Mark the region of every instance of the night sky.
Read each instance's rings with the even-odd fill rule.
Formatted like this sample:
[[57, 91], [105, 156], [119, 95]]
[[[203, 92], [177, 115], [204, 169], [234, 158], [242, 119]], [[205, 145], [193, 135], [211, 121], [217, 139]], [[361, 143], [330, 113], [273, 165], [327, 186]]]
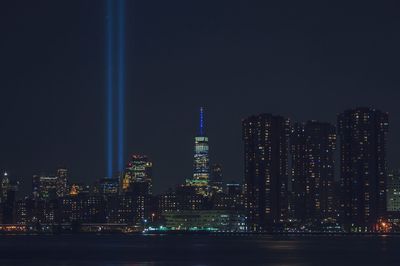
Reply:
[[[243, 174], [241, 130], [241, 119], [251, 114], [266, 112], [288, 116], [295, 122], [313, 119], [335, 122], [337, 113], [358, 106], [371, 106], [390, 113], [389, 167], [399, 167], [400, 127], [400, 6], [398, 1], [316, 1], [312, 3], [301, 1], [175, 1], [127, 1], [126, 85], [126, 149], [127, 153], [145, 153], [154, 161], [154, 189], [159, 192], [180, 183], [192, 173], [193, 138], [196, 133], [199, 106], [206, 107], [206, 123], [210, 144], [212, 162], [219, 162], [223, 165], [225, 180], [241, 181]], [[31, 1], [5, 0], [0, 2], [0, 123], [0, 169], [9, 171], [12, 177], [17, 178], [30, 185], [32, 173], [53, 172], [60, 165], [68, 166], [73, 181], [91, 182], [106, 174], [105, 97], [105, 14], [104, 1], [96, 0]]]

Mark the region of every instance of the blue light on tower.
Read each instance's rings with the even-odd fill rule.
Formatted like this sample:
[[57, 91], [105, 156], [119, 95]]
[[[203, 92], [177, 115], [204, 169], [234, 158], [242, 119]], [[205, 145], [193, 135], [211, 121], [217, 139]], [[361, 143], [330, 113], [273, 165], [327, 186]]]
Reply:
[[200, 108], [199, 125], [199, 134], [194, 138], [195, 142], [194, 149], [193, 173], [193, 177], [186, 180], [186, 185], [193, 187], [195, 187], [197, 192], [204, 195], [208, 195], [209, 192], [208, 189], [210, 171], [209, 164], [209, 149], [208, 138], [205, 133], [204, 118], [204, 109], [203, 107]]
[[201, 137], [202, 136], [204, 135], [204, 111], [202, 106], [200, 109], [200, 121], [199, 119], [200, 123], [199, 128], [200, 132], [199, 132]]

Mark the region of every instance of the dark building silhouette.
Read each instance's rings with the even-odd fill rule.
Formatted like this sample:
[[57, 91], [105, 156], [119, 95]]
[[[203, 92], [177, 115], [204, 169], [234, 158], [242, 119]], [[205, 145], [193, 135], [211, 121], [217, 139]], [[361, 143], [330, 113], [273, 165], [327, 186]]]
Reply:
[[293, 126], [291, 138], [292, 176], [292, 183], [294, 215], [295, 219], [304, 223], [322, 223], [331, 222], [336, 219], [334, 204], [334, 155], [336, 140], [336, 130], [334, 126], [328, 123], [323, 123], [315, 121], [310, 121], [303, 124], [298, 123]]
[[160, 214], [167, 212], [169, 212], [174, 211], [178, 209], [177, 199], [175, 191], [171, 189], [168, 190], [168, 191], [159, 196], [159, 210]]
[[223, 188], [223, 177], [222, 166], [219, 164], [213, 164], [211, 168], [211, 175], [210, 186], [213, 193], [220, 192], [222, 192]]
[[63, 197], [67, 195], [68, 195], [69, 191], [68, 190], [68, 170], [65, 168], [59, 168], [57, 171], [56, 175], [57, 179], [57, 196], [59, 197]]
[[199, 210], [206, 209], [207, 207], [207, 197], [201, 194], [199, 194], [197, 188], [193, 186], [180, 186], [176, 188], [176, 194], [175, 192], [176, 198], [177, 210]]
[[243, 130], [245, 175], [244, 177], [245, 205], [249, 221], [249, 229], [260, 231], [272, 229], [273, 226], [282, 222], [287, 219], [288, 211], [287, 193], [288, 175], [288, 152], [290, 129], [290, 123], [288, 119], [278, 116], [274, 116], [270, 114], [262, 114], [249, 117], [242, 121]]
[[213, 204], [213, 209], [224, 210], [228, 210], [241, 211], [241, 213], [244, 209], [243, 202], [243, 198], [242, 187], [241, 185], [237, 183], [232, 182], [227, 184], [226, 183], [226, 188], [225, 192], [219, 192], [214, 194], [212, 198]]
[[385, 215], [386, 203], [386, 176], [387, 172], [386, 147], [388, 128], [388, 114], [375, 109], [365, 108], [356, 108], [358, 109], [348, 110], [338, 116], [338, 133], [340, 141], [340, 155], [341, 187], [341, 216], [343, 224], [347, 230], [353, 230], [362, 231], [371, 230], [379, 218]]
[[400, 170], [396, 169], [389, 172], [388, 171], [387, 182], [387, 211], [391, 213], [396, 213], [400, 214]]

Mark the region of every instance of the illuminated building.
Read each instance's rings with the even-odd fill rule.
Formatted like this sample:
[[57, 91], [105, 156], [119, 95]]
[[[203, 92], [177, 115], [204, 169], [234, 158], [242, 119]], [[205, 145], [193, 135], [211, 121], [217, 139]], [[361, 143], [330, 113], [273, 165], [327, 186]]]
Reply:
[[41, 199], [54, 199], [58, 197], [62, 197], [68, 194], [68, 188], [67, 183], [68, 173], [67, 169], [58, 169], [56, 176], [36, 175], [33, 176], [33, 181], [32, 185], [33, 191], [33, 197]]
[[161, 213], [173, 211], [177, 210], [178, 206], [177, 202], [177, 198], [175, 192], [171, 190], [164, 194], [160, 195], [159, 200], [159, 209]]
[[24, 198], [24, 200], [18, 200], [16, 203], [16, 223], [19, 224], [27, 224], [29, 221], [29, 212], [27, 204], [27, 202]]
[[71, 184], [69, 190], [68, 195], [72, 196], [76, 196], [82, 194], [86, 194], [90, 193], [90, 187], [91, 186], [80, 183], [73, 183], [75, 184]]
[[396, 170], [398, 171], [391, 171], [388, 173], [387, 184], [387, 211], [390, 212], [400, 213], [400, 170]]
[[37, 210], [37, 201], [32, 198], [27, 197], [25, 198], [17, 201], [16, 204], [16, 223], [19, 224], [26, 224], [35, 222], [40, 221], [42, 220], [40, 215], [38, 211]]
[[0, 201], [1, 203], [3, 199], [7, 198], [7, 193], [10, 185], [10, 181], [8, 177], [8, 173], [6, 171], [3, 175], [3, 176], [0, 183]]
[[211, 173], [210, 186], [212, 193], [215, 193], [222, 192], [223, 188], [222, 169], [221, 165], [219, 164], [213, 164], [211, 168]]
[[193, 186], [181, 186], [176, 189], [176, 194], [177, 210], [198, 210], [205, 209], [207, 201], [207, 197], [202, 194], [198, 193], [197, 187]]
[[134, 225], [141, 225], [144, 223], [145, 217], [146, 197], [139, 195], [133, 195], [130, 193], [125, 194], [114, 197], [108, 199], [106, 205], [106, 222], [109, 223], [125, 224]]
[[165, 230], [190, 231], [205, 231], [228, 232], [244, 232], [247, 230], [246, 225], [245, 216], [237, 212], [217, 210], [198, 210], [194, 211], [174, 211], [163, 214], [165, 221]]
[[53, 224], [57, 222], [58, 220], [58, 212], [59, 208], [58, 204], [58, 200], [48, 200], [50, 201], [45, 201], [44, 206], [43, 210], [42, 208], [43, 214], [43, 221], [41, 222], [48, 224]]
[[145, 200], [145, 208], [144, 206], [145, 213], [144, 211], [145, 216], [144, 218], [148, 225], [149, 224], [154, 224], [159, 221], [161, 217], [160, 206], [160, 197], [158, 194], [157, 196], [151, 195], [152, 196], [147, 196]]
[[227, 199], [228, 209], [241, 210], [244, 208], [244, 203], [243, 198], [242, 187], [240, 184], [231, 182], [227, 184], [226, 185], [226, 191]]
[[231, 182], [226, 184], [226, 193], [229, 195], [237, 196], [242, 194], [242, 187], [239, 183]]
[[152, 163], [147, 156], [143, 155], [132, 155], [130, 160], [125, 170], [124, 176], [122, 182], [122, 188], [124, 192], [133, 192], [137, 194], [146, 195], [152, 195]]
[[46, 199], [54, 198], [57, 196], [58, 178], [54, 176], [48, 176], [34, 175], [33, 178], [33, 194], [35, 198]]
[[360, 231], [367, 231], [375, 225], [379, 218], [385, 215], [386, 207], [386, 176], [387, 172], [386, 151], [386, 147], [388, 128], [388, 114], [375, 109], [363, 108], [356, 108], [358, 109], [348, 110], [338, 116], [338, 136], [340, 140], [340, 159], [341, 181], [341, 218], [344, 225], [347, 230]]
[[69, 191], [68, 190], [68, 170], [65, 168], [61, 168], [59, 169], [58, 169], [56, 174], [57, 180], [57, 190], [56, 192], [58, 197], [62, 197], [67, 195]]
[[72, 197], [69, 196], [62, 198], [61, 205], [61, 222], [65, 223], [69, 223], [77, 221], [82, 221], [82, 209], [83, 205], [80, 197]]
[[194, 154], [193, 169], [193, 175], [192, 179], [185, 180], [187, 185], [195, 187], [197, 192], [203, 195], [208, 195], [209, 183], [210, 170], [209, 159], [209, 149], [208, 138], [205, 134], [204, 119], [204, 109], [200, 108], [199, 134], [195, 138]]
[[119, 192], [119, 186], [120, 186], [119, 182], [119, 178], [101, 178], [98, 182], [99, 193], [106, 196], [113, 195], [117, 195]]
[[61, 223], [71, 223], [75, 222], [86, 223], [104, 223], [106, 219], [106, 205], [104, 197], [97, 195], [80, 194], [76, 196], [67, 196], [61, 199], [60, 201]]
[[334, 189], [333, 185], [334, 179], [334, 155], [336, 140], [336, 130], [334, 126], [328, 123], [323, 123], [314, 121], [310, 121], [303, 124], [295, 124], [292, 130], [290, 142], [291, 144], [292, 168], [292, 181], [294, 216], [298, 221], [316, 223], [331, 221], [335, 219], [334, 202]]
[[249, 230], [261, 231], [270, 230], [277, 224], [281, 223], [287, 219], [288, 211], [287, 193], [288, 175], [288, 151], [290, 128], [289, 120], [279, 116], [274, 116], [270, 114], [261, 114], [246, 118], [242, 122], [243, 129], [245, 177], [244, 189], [245, 205], [249, 222]]
[[242, 188], [240, 184], [231, 182], [226, 185], [226, 192], [220, 192], [213, 194], [212, 200], [213, 202], [213, 209], [224, 210], [232, 210], [241, 211], [244, 209], [243, 200]]
[[98, 195], [95, 195], [81, 194], [80, 199], [82, 203], [82, 219], [84, 222], [91, 223], [101, 223], [105, 221], [106, 221], [105, 214], [105, 209], [106, 203], [104, 198]]
[[7, 173], [4, 173], [4, 175], [1, 181], [1, 185], [0, 206], [0, 223], [7, 224], [13, 224], [15, 221], [15, 212], [14, 212], [16, 204], [16, 194], [18, 190], [18, 185], [16, 184], [12, 184], [10, 181]]

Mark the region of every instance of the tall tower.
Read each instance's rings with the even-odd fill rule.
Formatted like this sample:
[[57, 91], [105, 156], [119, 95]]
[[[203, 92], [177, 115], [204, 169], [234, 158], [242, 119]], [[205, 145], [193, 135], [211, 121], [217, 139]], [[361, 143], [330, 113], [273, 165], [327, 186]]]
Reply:
[[367, 231], [371, 230], [380, 218], [385, 215], [386, 207], [386, 176], [387, 172], [386, 149], [388, 126], [388, 114], [375, 109], [365, 108], [356, 108], [358, 109], [348, 110], [338, 116], [338, 133], [340, 141], [340, 159], [341, 181], [341, 215], [342, 221], [347, 230], [363, 231]]
[[245, 185], [244, 190], [245, 202], [250, 230], [257, 231], [272, 230], [273, 226], [285, 221], [288, 214], [287, 188], [288, 182], [288, 151], [290, 128], [289, 120], [280, 116], [274, 116], [270, 114], [261, 114], [246, 118], [242, 123], [244, 147]]
[[336, 130], [334, 126], [328, 123], [323, 123], [315, 121], [309, 121], [304, 124], [295, 124], [292, 130], [291, 137], [292, 173], [292, 189], [294, 193], [294, 215], [297, 220], [304, 222], [330, 222], [335, 219], [333, 191], [334, 173], [334, 153], [336, 141]]
[[59, 168], [57, 171], [56, 178], [57, 176], [57, 196], [59, 197], [63, 197], [67, 195], [68, 193], [68, 170], [65, 168]]
[[208, 138], [205, 134], [204, 117], [204, 109], [202, 106], [200, 109], [199, 126], [199, 130], [198, 134], [195, 138], [194, 152], [193, 171], [193, 175], [192, 179], [187, 180], [186, 183], [189, 186], [194, 186], [199, 193], [204, 195], [208, 194], [209, 178], [210, 174], [209, 155], [209, 149]]

